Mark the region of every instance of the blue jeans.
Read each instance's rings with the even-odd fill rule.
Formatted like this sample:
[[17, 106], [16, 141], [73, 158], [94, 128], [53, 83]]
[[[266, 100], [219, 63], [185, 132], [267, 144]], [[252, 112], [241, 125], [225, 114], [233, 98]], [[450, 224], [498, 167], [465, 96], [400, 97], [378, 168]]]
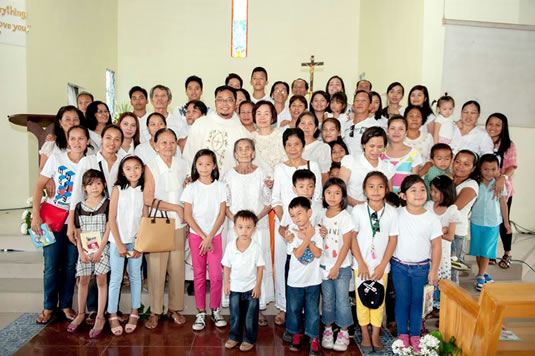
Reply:
[[61, 232], [54, 232], [56, 243], [43, 247], [44, 267], [43, 279], [44, 293], [44, 309], [53, 310], [57, 308], [59, 298], [59, 305], [60, 309], [71, 308], [72, 304], [75, 282], [76, 265], [78, 257], [77, 247], [70, 242], [66, 234], [67, 228], [65, 224]]
[[337, 279], [333, 280], [323, 280], [321, 287], [323, 297], [322, 300], [322, 322], [326, 325], [330, 325], [334, 323], [341, 328], [347, 328], [353, 324], [353, 319], [349, 302], [349, 288], [352, 272], [352, 267], [347, 267], [345, 268], [340, 268]]
[[[117, 247], [115, 243], [110, 243], [110, 276], [108, 298], [108, 304], [107, 309], [108, 313], [117, 313], [120, 292], [123, 276], [125, 261], [125, 257], [119, 256]], [[141, 256], [137, 258], [127, 258], [127, 269], [130, 282], [131, 300], [131, 308], [136, 309], [140, 308], [141, 300], [141, 270], [142, 258]], [[134, 243], [125, 244], [128, 251], [133, 251]]]
[[288, 286], [287, 289], [287, 297], [286, 331], [292, 334], [301, 334], [301, 326], [302, 312], [304, 307], [305, 321], [305, 334], [311, 338], [319, 338], [319, 304], [320, 284], [312, 286], [304, 287], [300, 288]]
[[[396, 298], [395, 313], [398, 331], [398, 335], [403, 334], [410, 334], [410, 336], [420, 336], [422, 319], [423, 305], [423, 295], [424, 287], [428, 281], [428, 275], [430, 268], [430, 263], [423, 265], [408, 265], [400, 263], [391, 259], [391, 272], [396, 288]], [[410, 333], [407, 327], [410, 321]]]
[[[259, 304], [259, 298], [252, 298], [252, 290], [245, 292], [235, 292], [231, 291], [229, 299], [230, 315], [230, 328], [229, 339], [239, 342], [243, 341], [252, 344], [256, 344], [258, 326]], [[243, 336], [243, 330], [245, 326], [245, 336]]]

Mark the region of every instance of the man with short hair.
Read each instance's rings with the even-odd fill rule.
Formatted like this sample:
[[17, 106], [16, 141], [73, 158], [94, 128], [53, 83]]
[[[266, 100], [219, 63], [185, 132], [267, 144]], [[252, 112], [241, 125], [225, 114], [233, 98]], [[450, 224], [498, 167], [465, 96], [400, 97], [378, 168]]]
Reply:
[[150, 140], [150, 134], [147, 127], [146, 121], [149, 114], [146, 109], [147, 103], [148, 105], [147, 91], [143, 88], [139, 86], [135, 86], [130, 89], [129, 94], [131, 106], [133, 107], [133, 112], [138, 119], [140, 135], [140, 143], [146, 142]]
[[186, 144], [184, 148], [183, 157], [191, 164], [196, 153], [201, 149], [210, 149], [216, 154], [219, 167], [220, 176], [235, 165], [234, 154], [233, 155], [234, 143], [241, 138], [251, 138], [250, 134], [242, 125], [234, 112], [236, 97], [236, 93], [234, 88], [227, 86], [220, 86], [215, 91], [215, 112], [209, 112], [207, 116], [197, 119], [191, 127]]
[[[188, 99], [186, 103], [193, 101], [201, 101], [201, 97], [203, 92], [203, 82], [201, 78], [195, 75], [191, 75], [186, 79], [185, 84], [185, 92]], [[175, 116], [179, 116], [186, 124], [186, 118], [187, 104], [176, 107], [173, 113]], [[208, 112], [212, 111], [209, 107]]]
[[263, 100], [273, 102], [273, 100], [270, 96], [265, 93], [265, 88], [268, 83], [268, 75], [266, 69], [262, 67], [255, 67], [252, 72], [250, 83], [253, 88], [253, 93], [251, 97], [251, 101], [255, 104], [259, 101]]
[[296, 78], [292, 83], [291, 89], [292, 91], [292, 95], [301, 95], [306, 97], [308, 93], [309, 86], [306, 80], [305, 80], [301, 78]]
[[168, 107], [171, 103], [172, 99], [172, 93], [170, 89], [163, 85], [159, 84], [150, 89], [150, 99], [155, 111], [161, 114], [165, 117], [166, 121], [167, 127], [173, 130], [177, 136], [177, 140], [186, 136], [185, 124], [183, 120], [179, 117], [168, 112]]

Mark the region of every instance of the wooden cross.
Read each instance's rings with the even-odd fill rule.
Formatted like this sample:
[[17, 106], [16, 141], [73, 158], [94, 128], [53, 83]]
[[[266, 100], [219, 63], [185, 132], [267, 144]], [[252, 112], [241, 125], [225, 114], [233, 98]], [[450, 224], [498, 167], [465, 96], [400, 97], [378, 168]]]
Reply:
[[314, 55], [311, 55], [310, 62], [300, 64], [304, 67], [309, 67], [310, 73], [310, 84], [309, 89], [310, 87], [310, 93], [314, 92], [313, 91], [313, 86], [314, 74], [315, 66], [320, 66], [324, 65], [324, 62], [315, 62], [314, 59]]

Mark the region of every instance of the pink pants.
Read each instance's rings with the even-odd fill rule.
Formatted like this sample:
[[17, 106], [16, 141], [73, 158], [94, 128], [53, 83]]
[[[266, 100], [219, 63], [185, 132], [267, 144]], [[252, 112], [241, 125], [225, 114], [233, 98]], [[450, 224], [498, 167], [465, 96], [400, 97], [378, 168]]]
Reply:
[[210, 282], [210, 307], [212, 310], [220, 307], [222, 294], [222, 267], [221, 263], [222, 257], [222, 247], [221, 234], [215, 236], [212, 241], [213, 251], [209, 252], [202, 256], [199, 253], [202, 240], [200, 236], [190, 232], [189, 235], [189, 243], [192, 260], [194, 276], [194, 286], [196, 306], [198, 310], [205, 310], [206, 306], [206, 266], [208, 263], [208, 271]]

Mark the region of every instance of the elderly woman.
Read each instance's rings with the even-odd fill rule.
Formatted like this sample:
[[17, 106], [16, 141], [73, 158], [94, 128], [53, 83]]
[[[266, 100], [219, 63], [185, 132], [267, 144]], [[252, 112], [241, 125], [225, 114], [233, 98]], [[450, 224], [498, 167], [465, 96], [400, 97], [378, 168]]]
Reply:
[[146, 206], [151, 206], [154, 199], [159, 200], [159, 210], [168, 211], [169, 217], [175, 219], [175, 236], [176, 250], [168, 252], [152, 252], [147, 255], [147, 259], [149, 278], [149, 289], [151, 314], [144, 326], [149, 329], [155, 329], [163, 312], [163, 304], [166, 275], [169, 274], [168, 294], [169, 298], [168, 307], [168, 315], [174, 323], [181, 325], [185, 323], [185, 318], [178, 312], [184, 309], [184, 252], [186, 229], [186, 225], [183, 221], [183, 208], [179, 203], [184, 183], [188, 170], [187, 163], [182, 159], [175, 156], [177, 148], [177, 136], [171, 129], [163, 128], [155, 132], [154, 141], [158, 155], [146, 165], [145, 174], [144, 201]]

